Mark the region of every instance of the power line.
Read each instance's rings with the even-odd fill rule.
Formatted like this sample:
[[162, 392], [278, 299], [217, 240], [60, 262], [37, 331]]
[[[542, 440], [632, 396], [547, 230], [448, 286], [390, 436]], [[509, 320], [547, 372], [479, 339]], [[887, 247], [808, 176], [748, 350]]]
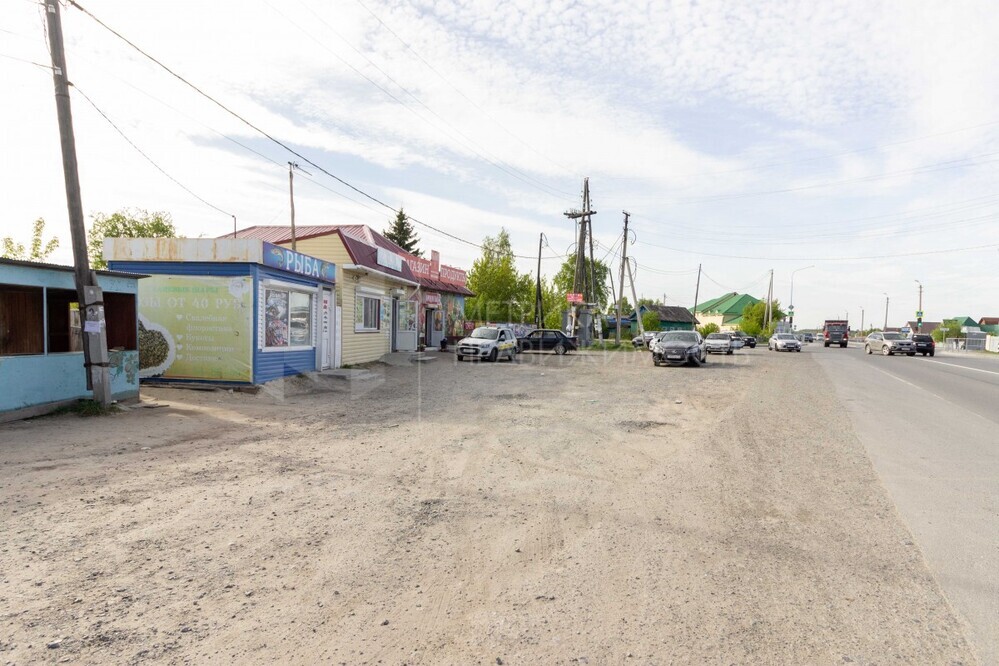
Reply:
[[[120, 33], [109, 26], [74, 0], [67, 0], [70, 4], [93, 20], [99, 25], [188, 87], [227, 113], [280, 147], [337, 181], [371, 201], [396, 214], [400, 211], [331, 172], [262, 129], [222, 103], [145, 51]], [[447, 232], [407, 214], [407, 218], [420, 225], [452, 239], [479, 249], [484, 249], [481, 245]], [[534, 256], [512, 254], [514, 258], [534, 260]]]
[[199, 201], [209, 207], [229, 217], [233, 217], [232, 214], [211, 203], [193, 191], [168, 173], [147, 154], [132, 141], [104, 112], [100, 107], [76, 85], [71, 83], [71, 85], [81, 97], [87, 101], [122, 138], [155, 168], [162, 174], [177, 185], [186, 192]]
[[47, 65], [30, 60], [5, 54], [0, 53], [0, 57], [6, 58], [15, 61], [36, 66], [50, 71], [53, 69], [51, 65]]

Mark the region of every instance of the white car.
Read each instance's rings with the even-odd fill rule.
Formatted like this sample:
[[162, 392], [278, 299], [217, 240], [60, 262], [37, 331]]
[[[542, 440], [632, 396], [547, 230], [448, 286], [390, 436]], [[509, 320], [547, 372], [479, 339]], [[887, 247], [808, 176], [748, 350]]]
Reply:
[[705, 340], [706, 353], [722, 353], [732, 355], [734, 350], [733, 337], [731, 334], [718, 332], [709, 334]]
[[794, 335], [786, 333], [772, 335], [768, 343], [768, 348], [772, 351], [780, 351], [801, 352], [801, 344]]
[[518, 347], [516, 337], [512, 329], [505, 327], [489, 327], [476, 327], [469, 336], [462, 339], [458, 342], [456, 356], [458, 361], [462, 361], [465, 357], [483, 359], [495, 362], [502, 356], [506, 357], [512, 362], [518, 352]]

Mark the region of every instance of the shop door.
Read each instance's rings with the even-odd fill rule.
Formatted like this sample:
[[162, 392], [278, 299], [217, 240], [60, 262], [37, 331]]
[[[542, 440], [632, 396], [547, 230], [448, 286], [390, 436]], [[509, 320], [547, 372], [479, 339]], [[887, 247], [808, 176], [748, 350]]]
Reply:
[[320, 370], [332, 368], [334, 359], [334, 338], [335, 334], [333, 296], [332, 291], [328, 289], [323, 289], [321, 297], [320, 320], [321, 329], [320, 344]]
[[394, 352], [398, 351], [398, 342], [397, 344], [398, 334], [399, 308], [399, 302], [398, 298], [392, 298], [392, 309], [391, 343], [390, 350]]
[[398, 313], [394, 328], [395, 348], [399, 351], [416, 351], [417, 347], [417, 304], [412, 301], [407, 300], [403, 301], [398, 301], [398, 305], [397, 309]]

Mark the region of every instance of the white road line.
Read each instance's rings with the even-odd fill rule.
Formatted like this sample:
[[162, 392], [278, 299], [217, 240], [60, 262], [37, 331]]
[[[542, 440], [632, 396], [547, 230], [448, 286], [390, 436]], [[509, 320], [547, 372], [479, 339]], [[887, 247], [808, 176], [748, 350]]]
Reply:
[[996, 375], [999, 375], [999, 372], [963, 366], [957, 364], [953, 364], [945, 362], [926, 359], [925, 358], [924, 362], [934, 363], [944, 365], [950, 367]]

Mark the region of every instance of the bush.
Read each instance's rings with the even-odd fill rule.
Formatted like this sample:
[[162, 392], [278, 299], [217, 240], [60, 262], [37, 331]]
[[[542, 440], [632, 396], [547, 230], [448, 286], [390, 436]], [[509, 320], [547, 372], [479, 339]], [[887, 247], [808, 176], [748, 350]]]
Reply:
[[717, 324], [713, 323], [709, 323], [705, 325], [698, 328], [697, 330], [703, 337], [707, 337], [709, 334], [717, 332], [721, 329]]

